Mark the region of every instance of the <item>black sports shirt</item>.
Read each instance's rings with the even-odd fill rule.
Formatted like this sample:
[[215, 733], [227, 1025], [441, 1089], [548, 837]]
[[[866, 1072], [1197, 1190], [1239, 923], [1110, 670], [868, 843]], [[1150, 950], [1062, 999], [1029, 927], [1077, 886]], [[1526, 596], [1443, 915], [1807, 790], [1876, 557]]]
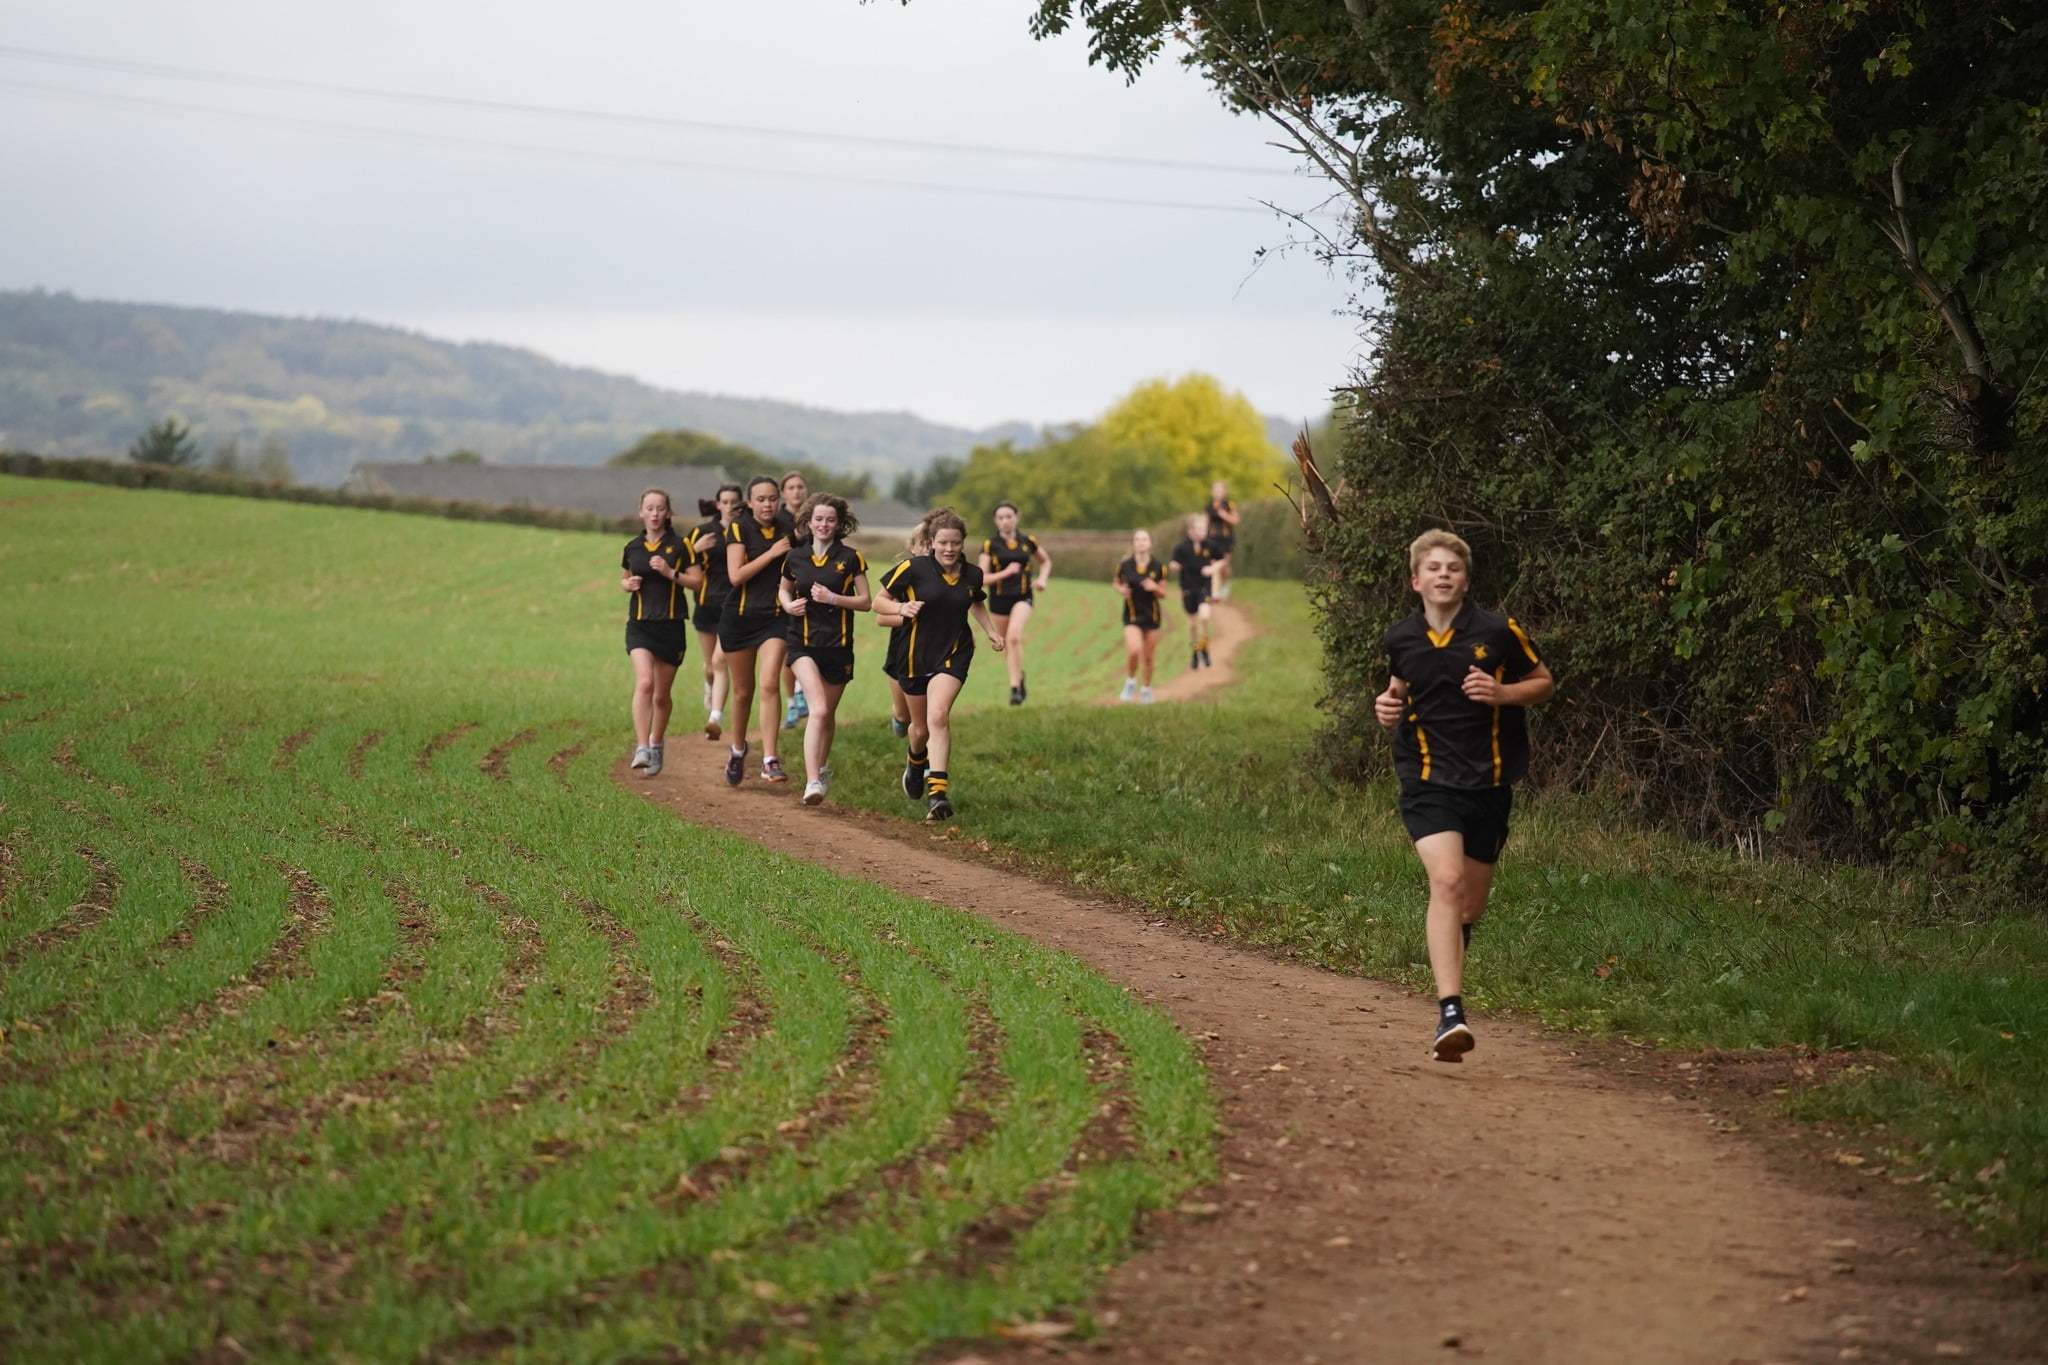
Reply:
[[1185, 595], [1200, 591], [1207, 593], [1212, 581], [1200, 571], [1215, 558], [1213, 548], [1208, 539], [1198, 544], [1185, 536], [1177, 543], [1168, 561], [1179, 568], [1181, 589]]
[[[727, 610], [741, 618], [756, 618], [780, 614], [780, 607], [776, 594], [777, 565], [768, 565], [744, 582], [730, 585]], [[767, 552], [777, 539], [787, 539], [790, 533], [781, 513], [767, 525], [761, 524], [749, 510], [725, 530], [726, 545], [737, 544], [742, 547], [744, 561], [751, 562]]]
[[[911, 634], [908, 623], [888, 630], [889, 639], [885, 654], [883, 670], [886, 677], [903, 678], [908, 659], [908, 652]], [[906, 558], [883, 573], [879, 586], [899, 602], [905, 600], [906, 588], [903, 581], [908, 572], [911, 561]]]
[[1219, 501], [1212, 499], [1208, 504], [1206, 513], [1209, 523], [1210, 539], [1222, 541], [1226, 553], [1234, 538], [1236, 527], [1221, 517], [1220, 512], [1235, 510], [1233, 502], [1226, 498]]
[[955, 574], [946, 575], [932, 556], [916, 556], [907, 561], [901, 572], [893, 577], [888, 591], [898, 600], [923, 602], [918, 614], [896, 629], [906, 637], [902, 677], [913, 677], [967, 666], [976, 647], [969, 614], [971, 605], [985, 601], [980, 568], [963, 560]]
[[790, 644], [814, 648], [851, 648], [853, 644], [853, 610], [809, 600], [811, 585], [821, 583], [834, 594], [851, 595], [857, 579], [867, 572], [867, 563], [859, 551], [839, 543], [821, 560], [807, 544], [794, 547], [783, 559], [783, 578], [791, 583], [790, 596], [808, 601], [802, 615], [786, 615], [786, 635]]
[[1027, 596], [1032, 586], [1032, 570], [1039, 547], [1035, 539], [1028, 535], [1020, 535], [1011, 541], [998, 537], [984, 540], [981, 553], [991, 561], [991, 572], [999, 571], [1014, 563], [1024, 566], [1016, 576], [990, 585], [987, 593], [991, 609], [998, 614], [1007, 614], [1006, 605]]
[[641, 577], [642, 587], [629, 596], [628, 619], [636, 621], [661, 621], [686, 619], [687, 594], [680, 584], [656, 572], [649, 561], [657, 555], [663, 557], [672, 572], [679, 573], [700, 559], [693, 550], [672, 528], [663, 532], [651, 544], [644, 535], [637, 535], [626, 544], [622, 557], [623, 572]]
[[693, 548], [698, 549], [704, 573], [704, 583], [698, 594], [700, 603], [711, 608], [720, 608], [731, 589], [725, 544], [725, 524], [721, 518], [714, 517], [699, 524], [693, 531]]
[[1133, 555], [1122, 560], [1116, 572], [1116, 579], [1131, 591], [1123, 610], [1123, 624], [1157, 628], [1161, 621], [1161, 598], [1146, 588], [1148, 583], [1165, 583], [1167, 567], [1155, 558], [1150, 558], [1141, 570]]
[[1529, 755], [1524, 707], [1488, 706], [1470, 700], [1461, 689], [1464, 677], [1475, 666], [1506, 683], [1520, 682], [1541, 663], [1532, 640], [1512, 618], [1480, 609], [1467, 600], [1442, 636], [1432, 633], [1421, 610], [1396, 624], [1385, 633], [1390, 672], [1410, 684], [1404, 715], [1393, 736], [1396, 768], [1404, 790], [1424, 783], [1463, 790], [1507, 786], [1526, 775]]

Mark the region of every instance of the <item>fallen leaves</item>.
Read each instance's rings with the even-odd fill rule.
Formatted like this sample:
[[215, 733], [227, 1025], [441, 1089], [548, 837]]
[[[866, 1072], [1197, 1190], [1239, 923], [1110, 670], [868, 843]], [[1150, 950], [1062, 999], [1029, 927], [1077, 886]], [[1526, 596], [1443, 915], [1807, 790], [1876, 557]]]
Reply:
[[995, 1328], [995, 1335], [1009, 1340], [1025, 1342], [1043, 1342], [1055, 1340], [1071, 1335], [1075, 1330], [1074, 1324], [1053, 1320], [1037, 1320], [1026, 1322], [1001, 1325]]

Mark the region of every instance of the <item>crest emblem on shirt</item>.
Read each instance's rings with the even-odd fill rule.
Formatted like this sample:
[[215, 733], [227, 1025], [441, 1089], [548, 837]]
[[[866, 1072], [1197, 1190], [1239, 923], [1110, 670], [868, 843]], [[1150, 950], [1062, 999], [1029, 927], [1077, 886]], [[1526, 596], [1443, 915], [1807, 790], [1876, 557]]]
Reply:
[[1472, 653], [1475, 660], [1483, 660], [1487, 655], [1487, 647], [1484, 643], [1474, 645]]

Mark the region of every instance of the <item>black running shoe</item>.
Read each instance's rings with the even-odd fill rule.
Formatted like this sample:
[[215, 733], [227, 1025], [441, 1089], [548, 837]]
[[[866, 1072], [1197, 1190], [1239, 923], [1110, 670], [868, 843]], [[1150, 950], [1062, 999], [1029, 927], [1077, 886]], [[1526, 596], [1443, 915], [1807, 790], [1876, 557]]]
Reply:
[[907, 798], [914, 802], [924, 799], [927, 767], [907, 763], [902, 778], [902, 788]]
[[1213, 661], [1211, 657], [1209, 649], [1206, 647], [1201, 650], [1201, 662], [1204, 667], [1213, 667]]
[[1021, 687], [1012, 687], [1009, 692], [1009, 704], [1013, 706], [1021, 705], [1023, 701], [1023, 693]]
[[939, 822], [952, 818], [954, 811], [947, 792], [936, 792], [929, 797], [926, 818], [926, 822]]
[[1441, 1020], [1433, 1045], [1431, 1055], [1435, 1061], [1461, 1064], [1464, 1054], [1474, 1049], [1475, 1039], [1465, 1020], [1460, 1017]]
[[730, 752], [725, 769], [725, 780], [732, 786], [739, 786], [744, 779], [745, 761], [749, 746], [744, 746], [737, 752]]

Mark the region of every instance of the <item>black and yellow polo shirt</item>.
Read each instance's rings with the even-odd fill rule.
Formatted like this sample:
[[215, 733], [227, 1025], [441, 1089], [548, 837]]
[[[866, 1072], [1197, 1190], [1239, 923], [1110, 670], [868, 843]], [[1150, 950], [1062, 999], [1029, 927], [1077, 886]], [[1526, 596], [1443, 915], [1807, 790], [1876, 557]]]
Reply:
[[893, 676], [912, 677], [949, 671], [963, 676], [975, 649], [970, 607], [986, 600], [980, 568], [963, 560], [955, 573], [946, 574], [932, 556], [917, 556], [906, 561], [888, 580], [890, 595], [901, 602], [924, 602], [919, 614], [897, 629], [898, 637], [904, 637], [901, 671]]
[[1530, 637], [1512, 618], [1480, 609], [1468, 600], [1442, 635], [1432, 632], [1421, 610], [1391, 627], [1385, 637], [1390, 672], [1410, 685], [1406, 709], [1393, 737], [1395, 763], [1404, 791], [1426, 783], [1460, 790], [1507, 786], [1526, 775], [1529, 757], [1525, 707], [1490, 707], [1470, 700], [1461, 689], [1464, 677], [1475, 666], [1505, 683], [1520, 682], [1542, 662]]
[[1024, 566], [1017, 575], [989, 586], [987, 596], [991, 612], [1007, 616], [1009, 605], [1022, 600], [1030, 600], [1033, 595], [1033, 569], [1039, 548], [1038, 542], [1031, 536], [1022, 534], [1010, 539], [997, 537], [984, 540], [981, 554], [990, 560], [991, 572], [999, 571], [1014, 563]]
[[[818, 557], [807, 544], [793, 547], [783, 560], [782, 577], [790, 582], [789, 596], [808, 600], [812, 584], [821, 584], [834, 594], [851, 595], [857, 580], [867, 572], [867, 563], [859, 551], [843, 544], [834, 546], [830, 554]], [[853, 644], [853, 610], [809, 601], [802, 615], [786, 617], [786, 635], [790, 644], [807, 648], [851, 648]]]
[[1121, 561], [1116, 573], [1116, 579], [1131, 591], [1123, 607], [1123, 624], [1150, 629], [1161, 625], [1161, 598], [1146, 587], [1148, 583], [1164, 584], [1166, 580], [1166, 566], [1155, 558], [1149, 557], [1145, 565], [1139, 566], [1134, 555]]
[[1198, 543], [1184, 536], [1174, 547], [1168, 562], [1178, 568], [1181, 589], [1184, 596], [1199, 592], [1206, 595], [1211, 585], [1210, 579], [1201, 570], [1215, 558], [1213, 547], [1208, 539]]
[[[781, 610], [775, 591], [779, 568], [771, 563], [744, 583], [730, 583], [724, 612], [742, 618], [755, 618], [778, 615]], [[757, 520], [751, 511], [746, 511], [725, 530], [726, 545], [740, 545], [745, 561], [751, 562], [767, 552], [777, 539], [788, 539], [791, 532], [784, 513], [778, 512], [774, 520], [764, 525]], [[800, 553], [793, 547], [789, 554]]]
[[649, 562], [656, 556], [662, 557], [673, 572], [679, 573], [702, 560], [683, 537], [670, 528], [651, 540], [643, 535], [637, 535], [626, 544], [622, 557], [622, 568], [626, 573], [641, 577], [642, 587], [629, 596], [628, 621], [655, 621], [684, 620], [687, 616], [687, 594], [681, 585], [655, 571]]

